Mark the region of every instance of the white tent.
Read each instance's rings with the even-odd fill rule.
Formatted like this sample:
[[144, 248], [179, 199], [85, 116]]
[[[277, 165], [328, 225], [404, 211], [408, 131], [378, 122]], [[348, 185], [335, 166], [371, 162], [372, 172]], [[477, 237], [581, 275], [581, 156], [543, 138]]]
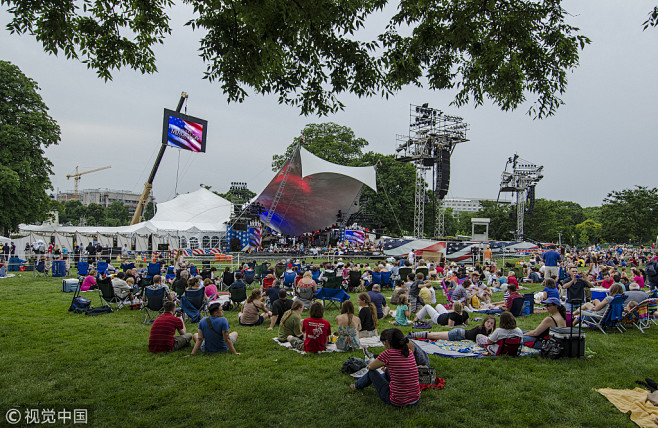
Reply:
[[[284, 165], [265, 189], [256, 199], [267, 210], [272, 206], [289, 163], [290, 167], [288, 178], [282, 190], [269, 226], [287, 235], [298, 235], [328, 227], [336, 223], [339, 210], [344, 217], [359, 210], [358, 199], [362, 185], [366, 185], [377, 192], [375, 166], [363, 167], [351, 167], [334, 164], [318, 158], [302, 147], [294, 158]], [[261, 220], [266, 221], [268, 211], [261, 215]]]

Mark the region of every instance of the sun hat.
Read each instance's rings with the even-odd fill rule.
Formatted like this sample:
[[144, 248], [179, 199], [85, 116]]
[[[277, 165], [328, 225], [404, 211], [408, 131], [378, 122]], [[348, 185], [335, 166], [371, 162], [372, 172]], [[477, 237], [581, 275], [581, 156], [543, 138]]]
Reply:
[[550, 297], [540, 303], [545, 304], [554, 304], [558, 306], [562, 306], [562, 305], [561, 301], [557, 298], [553, 297]]

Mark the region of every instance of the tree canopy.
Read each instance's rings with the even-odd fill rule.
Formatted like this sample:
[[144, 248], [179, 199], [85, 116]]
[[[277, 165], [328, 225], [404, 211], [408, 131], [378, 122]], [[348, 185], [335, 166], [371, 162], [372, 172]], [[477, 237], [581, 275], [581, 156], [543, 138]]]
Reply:
[[[275, 94], [281, 103], [298, 106], [303, 114], [328, 114], [344, 108], [339, 96], [346, 92], [360, 96], [391, 95], [408, 85], [419, 85], [435, 90], [456, 88], [455, 106], [471, 102], [478, 106], [488, 99], [504, 110], [515, 109], [530, 96], [535, 100], [528, 112], [538, 119], [553, 114], [562, 102], [560, 96], [567, 88], [567, 74], [579, 64], [579, 51], [591, 41], [566, 21], [568, 14], [559, 0], [435, 0], [400, 0], [385, 29], [375, 36], [367, 38], [364, 29], [369, 16], [390, 11], [387, 0], [273, 0], [257, 2], [242, 0], [183, 0], [194, 8], [194, 17], [186, 24], [201, 31], [200, 55], [206, 64], [204, 77], [220, 84], [229, 101], [242, 101], [250, 90], [260, 94]], [[81, 60], [105, 79], [111, 79], [113, 71], [126, 67], [145, 73], [158, 71], [152, 46], [163, 43], [171, 31], [170, 16], [173, 0], [126, 2], [103, 0], [65, 1], [1, 0], [13, 17], [6, 29], [14, 33], [33, 35], [47, 52]]]
[[0, 61], [0, 202], [0, 230], [4, 233], [16, 230], [19, 224], [45, 220], [51, 207], [51, 201], [46, 191], [52, 188], [49, 177], [52, 173], [52, 164], [44, 155], [44, 149], [53, 144], [57, 144], [60, 138], [60, 127], [47, 113], [48, 109], [38, 92], [39, 88], [36, 82], [25, 76], [17, 66], [5, 61]]
[[641, 244], [652, 239], [658, 227], [658, 188], [649, 188], [637, 185], [636, 188], [610, 192], [604, 200], [602, 208], [602, 215], [604, 220], [602, 226], [602, 234], [604, 239], [615, 242], [624, 242], [628, 240], [636, 241]]

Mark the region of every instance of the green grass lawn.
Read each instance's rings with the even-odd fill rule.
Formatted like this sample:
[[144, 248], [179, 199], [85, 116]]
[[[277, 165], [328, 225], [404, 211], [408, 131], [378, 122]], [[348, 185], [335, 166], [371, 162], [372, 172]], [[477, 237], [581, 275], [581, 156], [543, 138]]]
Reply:
[[[142, 312], [125, 310], [96, 317], [72, 314], [67, 311], [72, 295], [61, 292], [61, 279], [33, 278], [29, 272], [23, 276], [0, 280], [0, 321], [4, 327], [0, 333], [0, 366], [4, 369], [0, 381], [0, 425], [5, 425], [3, 415], [11, 408], [89, 409], [89, 425], [96, 426], [344, 426], [634, 426], [628, 416], [621, 413], [592, 388], [633, 389], [635, 380], [647, 377], [658, 378], [658, 369], [655, 364], [658, 345], [658, 326], [643, 334], [635, 329], [622, 334], [588, 331], [586, 344], [596, 355], [589, 360], [567, 359], [548, 361], [536, 357], [512, 358], [452, 359], [430, 356], [433, 365], [446, 383], [444, 390], [424, 391], [419, 405], [405, 410], [382, 405], [372, 387], [356, 393], [349, 389], [352, 378], [339, 371], [348, 354], [301, 355], [276, 345], [271, 339], [277, 334], [264, 326], [247, 328], [237, 325], [237, 311], [226, 313], [230, 325], [241, 334], [235, 347], [241, 355], [200, 355], [184, 359], [191, 349], [162, 355], [151, 354], [147, 347], [150, 326], [142, 325]], [[536, 314], [518, 321], [522, 329], [533, 329], [545, 315]], [[82, 293], [97, 307], [100, 303], [97, 292]], [[324, 315], [334, 326], [337, 312], [334, 308]], [[194, 333], [196, 325], [188, 322], [187, 330]]]

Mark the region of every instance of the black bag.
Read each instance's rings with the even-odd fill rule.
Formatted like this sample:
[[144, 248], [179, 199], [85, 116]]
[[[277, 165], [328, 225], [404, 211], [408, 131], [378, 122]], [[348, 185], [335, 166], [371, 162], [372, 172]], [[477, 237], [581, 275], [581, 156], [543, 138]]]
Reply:
[[223, 303], [222, 306], [223, 311], [229, 311], [233, 309], [233, 306], [231, 302], [229, 301], [227, 301]]
[[540, 355], [542, 358], [555, 359], [561, 358], [564, 354], [565, 349], [563, 344], [559, 340], [552, 338], [542, 341], [542, 346], [540, 351]]
[[436, 372], [434, 368], [422, 365], [418, 365], [419, 384], [424, 385], [436, 385], [437, 376]]
[[104, 306], [93, 308], [90, 309], [85, 312], [85, 315], [91, 316], [95, 316], [113, 312], [112, 308], [108, 305], [104, 305]]
[[341, 369], [341, 373], [351, 374], [355, 373], [362, 369], [366, 367], [367, 365], [364, 360], [354, 357], [349, 357], [344, 363]]

